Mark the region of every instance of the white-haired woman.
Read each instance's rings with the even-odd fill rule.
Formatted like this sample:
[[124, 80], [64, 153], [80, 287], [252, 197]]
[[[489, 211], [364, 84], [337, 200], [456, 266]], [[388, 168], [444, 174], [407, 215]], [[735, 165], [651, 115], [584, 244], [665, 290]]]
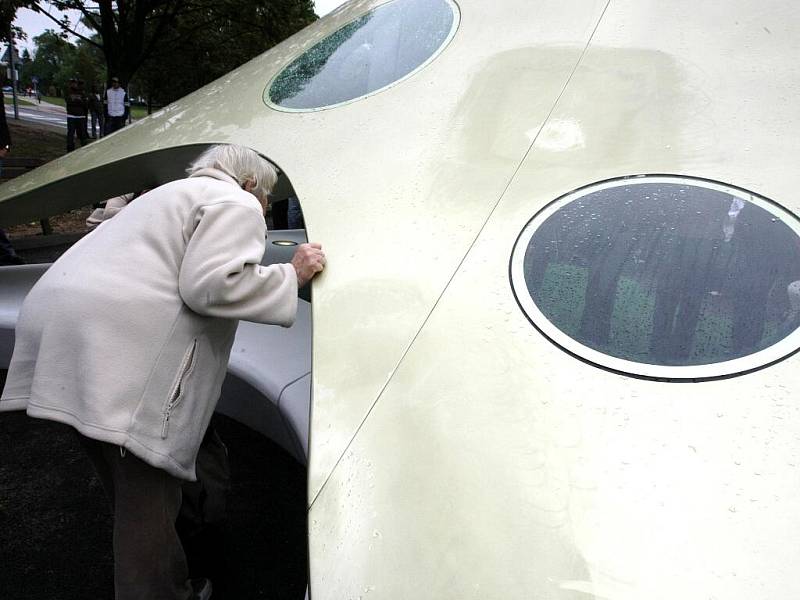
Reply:
[[218, 145], [204, 152], [190, 167], [188, 178], [167, 184], [146, 193], [59, 258], [32, 289], [23, 306], [17, 326], [15, 347], [0, 409], [26, 409], [30, 416], [63, 422], [74, 427], [93, 449], [91, 454], [102, 480], [108, 484], [115, 511], [115, 586], [117, 599], [191, 599], [193, 592], [187, 578], [186, 561], [173, 524], [181, 503], [181, 481], [195, 479], [195, 459], [220, 391], [238, 320], [290, 326], [296, 317], [297, 289], [324, 268], [325, 258], [318, 243], [300, 245], [290, 264], [260, 266], [265, 247], [266, 196], [278, 178], [273, 167], [252, 150], [234, 145]]

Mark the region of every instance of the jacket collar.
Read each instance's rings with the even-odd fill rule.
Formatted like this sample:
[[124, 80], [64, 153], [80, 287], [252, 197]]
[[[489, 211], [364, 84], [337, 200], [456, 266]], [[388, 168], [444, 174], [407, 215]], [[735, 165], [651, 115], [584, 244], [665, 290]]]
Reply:
[[203, 176], [210, 177], [233, 184], [237, 187], [241, 187], [234, 177], [230, 174], [222, 170], [213, 168], [203, 168], [191, 174], [189, 177], [196, 177]]

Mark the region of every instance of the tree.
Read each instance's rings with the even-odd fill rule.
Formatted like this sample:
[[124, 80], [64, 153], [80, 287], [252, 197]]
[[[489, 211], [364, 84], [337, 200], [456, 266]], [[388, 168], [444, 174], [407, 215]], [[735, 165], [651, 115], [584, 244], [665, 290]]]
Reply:
[[[17, 39], [24, 39], [25, 35], [17, 28], [11, 27], [18, 8], [27, 7], [32, 7], [36, 0], [0, 0], [0, 42], [9, 42], [9, 35], [11, 34]], [[7, 124], [5, 112], [4, 99], [2, 92], [0, 92], [0, 128], [7, 132]], [[5, 85], [5, 74], [3, 71], [0, 75], [0, 84]]]
[[52, 30], [48, 30], [33, 39], [36, 46], [34, 59], [28, 69], [28, 73], [39, 78], [41, 89], [46, 90], [51, 86], [57, 89], [63, 89], [64, 79], [64, 67], [70, 59], [70, 54], [74, 51], [74, 47], [59, 34]]
[[233, 68], [257, 56], [314, 20], [315, 16], [310, 2], [293, 0], [244, 2], [240, 0], [218, 0], [204, 4], [203, 9], [182, 14], [167, 30], [159, 51], [147, 60], [135, 80], [135, 88], [150, 98], [155, 97], [162, 103], [168, 103], [189, 93], [227, 73]]
[[[230, 46], [231, 40], [250, 46], [254, 37], [259, 37], [258, 50], [263, 51], [315, 19], [312, 0], [160, 0], [52, 0], [46, 3], [60, 10], [78, 10], [81, 14], [81, 22], [96, 32], [97, 36], [91, 37], [81, 34], [65, 16], [61, 21], [44, 10], [45, 0], [32, 0], [31, 7], [52, 19], [65, 31], [100, 49], [105, 57], [108, 77], [116, 76], [126, 85], [142, 66], [157, 53], [163, 54], [211, 38], [218, 38], [217, 29], [230, 31], [235, 23], [242, 38], [227, 38], [223, 41]], [[218, 45], [215, 52], [222, 53], [229, 48]], [[251, 47], [244, 53], [253, 56]], [[239, 63], [227, 66], [229, 70]]]
[[100, 85], [104, 80], [104, 66], [102, 56], [95, 47], [80, 41], [76, 44], [72, 44], [61, 35], [52, 30], [48, 30], [33, 39], [36, 46], [34, 59], [30, 63], [25, 70], [23, 81], [26, 85], [30, 83], [30, 77], [34, 75], [38, 77], [40, 89], [47, 91], [51, 86], [59, 95], [61, 90], [65, 89], [69, 79], [74, 77], [85, 81], [88, 87]]
[[69, 55], [64, 68], [67, 72], [67, 79], [70, 77], [75, 77], [85, 82], [88, 90], [93, 86], [97, 86], [100, 90], [105, 81], [105, 67], [102, 54], [96, 47], [79, 40], [74, 49]]
[[[8, 42], [9, 31], [11, 31], [16, 12], [20, 8], [28, 7], [35, 10], [34, 5], [37, 0], [2, 0], [0, 3], [0, 42]], [[14, 37], [17, 39], [24, 39], [26, 35], [17, 28], [14, 28]]]

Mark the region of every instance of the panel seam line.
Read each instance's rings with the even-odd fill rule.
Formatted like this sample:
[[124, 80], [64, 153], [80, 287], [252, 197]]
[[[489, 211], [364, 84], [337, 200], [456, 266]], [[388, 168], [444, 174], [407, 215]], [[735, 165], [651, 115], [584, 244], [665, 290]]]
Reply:
[[486, 227], [535, 145], [541, 133], [545, 128], [582, 62], [612, 0], [607, 0], [606, 4], [601, 13], [578, 59], [543, 122], [494, 205], [451, 275], [428, 313], [423, 320], [418, 329], [398, 360], [378, 393], [345, 447], [330, 470], [325, 480], [308, 506], [308, 511], [310, 511], [325, 488], [336, 469], [364, 425], [411, 349], [441, 300]]

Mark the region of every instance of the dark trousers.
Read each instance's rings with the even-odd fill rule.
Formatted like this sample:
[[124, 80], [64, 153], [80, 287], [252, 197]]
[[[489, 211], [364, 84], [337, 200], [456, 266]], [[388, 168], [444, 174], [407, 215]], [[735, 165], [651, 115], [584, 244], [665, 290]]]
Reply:
[[6, 233], [3, 229], [0, 229], [0, 266], [9, 265], [23, 264], [24, 262], [17, 254]]
[[[117, 446], [79, 436], [111, 502], [114, 515], [113, 539], [115, 600], [187, 600], [192, 592], [189, 577], [189, 566], [179, 528], [190, 536], [189, 544], [210, 523], [223, 518], [229, 477], [226, 451], [215, 431], [209, 430], [198, 457], [198, 482], [186, 482], [148, 464]], [[212, 481], [203, 482], [203, 476]]]
[[181, 481], [162, 470], [153, 467], [128, 452], [122, 452], [120, 447], [82, 437], [83, 445], [111, 501], [114, 515], [113, 537], [115, 600], [187, 600], [191, 594], [186, 557], [175, 527], [181, 503]]
[[75, 138], [76, 134], [79, 139], [81, 147], [87, 144], [86, 123], [86, 117], [79, 117], [77, 118], [67, 117], [67, 152], [73, 151], [75, 148]]
[[107, 135], [112, 133], [125, 126], [126, 116], [113, 116], [105, 115], [105, 130], [104, 134]]
[[91, 124], [91, 138], [103, 137], [104, 131], [104, 119], [102, 113], [93, 112], [90, 114]]
[[16, 253], [6, 233], [3, 229], [0, 229], [0, 256], [7, 255], [13, 256], [17, 254]]
[[199, 449], [196, 464], [197, 482], [184, 481], [182, 485], [182, 502], [176, 525], [177, 530], [187, 556], [190, 578], [207, 578], [211, 580], [215, 598], [225, 598], [230, 584], [227, 579], [227, 554], [225, 550], [225, 531], [227, 524], [227, 500], [230, 490], [230, 469], [227, 449], [216, 431], [213, 418]]

